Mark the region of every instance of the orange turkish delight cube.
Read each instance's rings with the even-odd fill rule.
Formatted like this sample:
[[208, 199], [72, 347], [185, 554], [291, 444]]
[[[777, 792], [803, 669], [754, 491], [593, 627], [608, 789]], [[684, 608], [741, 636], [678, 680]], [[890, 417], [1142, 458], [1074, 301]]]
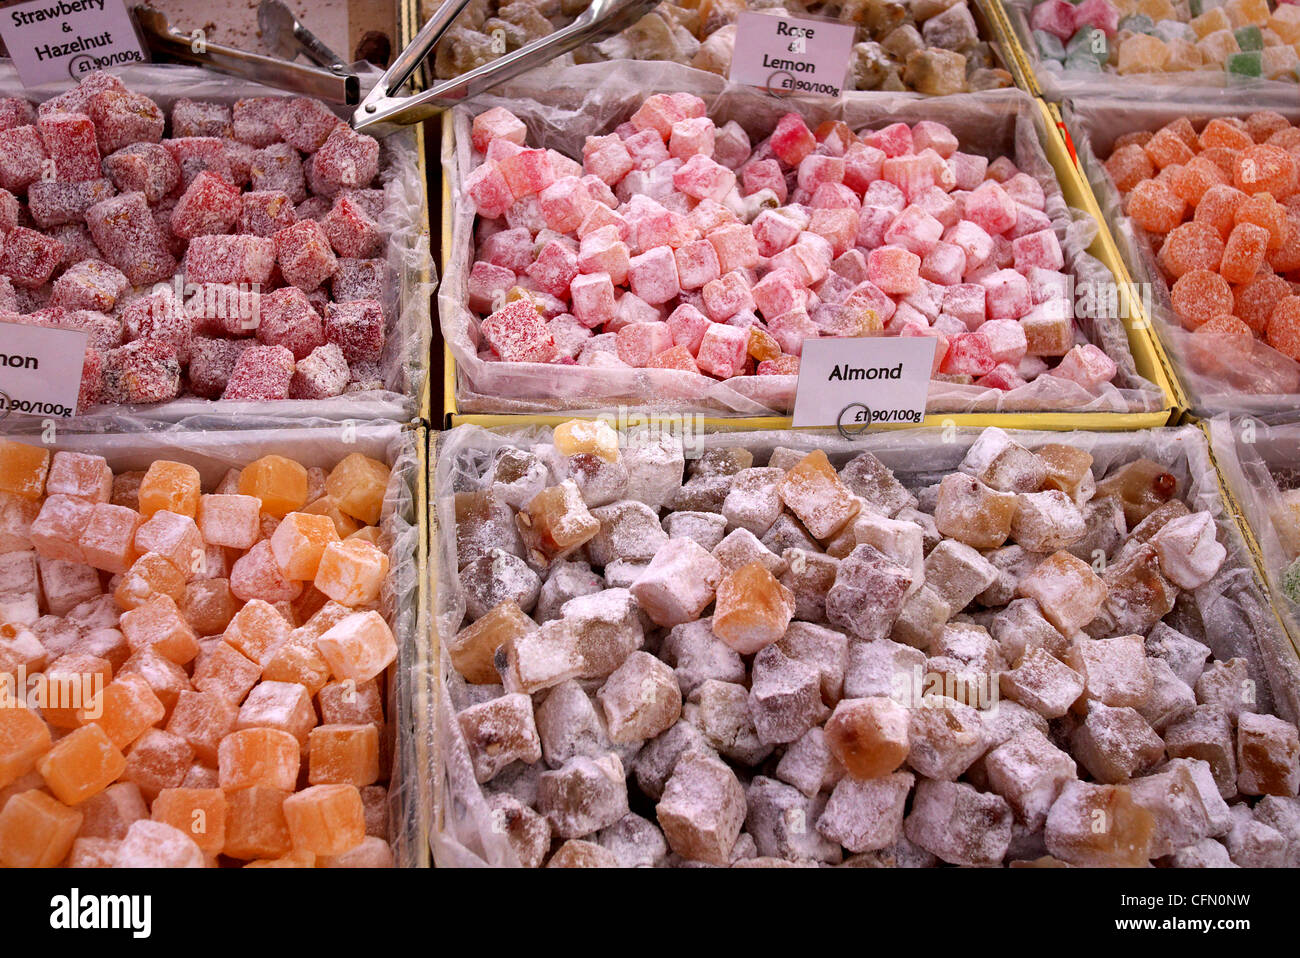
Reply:
[[795, 610], [794, 596], [790, 589], [780, 583], [759, 560], [742, 566], [724, 578], [717, 588], [715, 609], [712, 626], [714, 633], [733, 649], [743, 655], [753, 654], [783, 637]]
[[113, 474], [104, 457], [96, 455], [62, 451], [54, 453], [45, 485], [45, 495], [62, 494], [84, 499], [93, 503], [104, 503], [110, 500], [113, 482]]
[[260, 534], [261, 501], [254, 496], [216, 494], [200, 496], [196, 522], [206, 543], [230, 548], [247, 549], [256, 543]]
[[226, 641], [219, 641], [202, 651], [196, 660], [192, 680], [195, 689], [216, 694], [235, 704], [239, 704], [256, 683], [262, 674], [261, 666], [238, 651]]
[[240, 474], [238, 484], [238, 493], [260, 499], [262, 511], [276, 518], [281, 518], [291, 512], [299, 510], [308, 502], [309, 480], [307, 471], [299, 462], [280, 456], [270, 455], [261, 458], [245, 467]]
[[121, 841], [116, 839], [87, 837], [78, 837], [74, 841], [64, 864], [65, 868], [111, 868], [115, 866]]
[[232, 592], [227, 578], [196, 579], [187, 585], [180, 607], [185, 618], [199, 636], [213, 636], [222, 634], [242, 606]]
[[369, 724], [380, 725], [384, 723], [383, 693], [378, 682], [374, 680], [359, 682], [352, 680], [328, 683], [317, 694], [317, 705], [324, 725], [338, 724], [347, 725]]
[[342, 460], [331, 470], [325, 484], [325, 491], [334, 501], [342, 512], [368, 525], [375, 525], [380, 519], [384, 497], [390, 475], [389, 467], [382, 462], [358, 453], [353, 453]]
[[120, 777], [126, 768], [126, 758], [99, 725], [90, 724], [80, 727], [60, 739], [37, 763], [37, 768], [53, 794], [66, 805], [75, 805], [106, 788]]
[[157, 552], [167, 559], [188, 578], [205, 569], [205, 544], [193, 518], [164, 510], [156, 512], [137, 529], [135, 540], [135, 547], [139, 553]]
[[849, 489], [845, 486], [822, 450], [814, 450], [798, 462], [787, 472], [778, 489], [781, 500], [803, 523], [813, 537], [822, 540], [830, 538], [858, 512], [859, 506]]
[[555, 427], [553, 434], [553, 444], [558, 452], [565, 457], [584, 454], [597, 456], [607, 462], [614, 463], [620, 461], [619, 438], [617, 432], [604, 420], [570, 420]]
[[166, 714], [166, 709], [143, 676], [137, 673], [128, 673], [119, 676], [108, 684], [77, 716], [82, 724], [95, 724], [101, 727], [117, 748], [124, 749], [151, 727], [161, 722]]
[[524, 633], [536, 631], [537, 625], [510, 599], [494, 608], [459, 632], [446, 643], [454, 667], [471, 684], [495, 684], [501, 681], [494, 664], [496, 650]]
[[326, 516], [332, 521], [339, 538], [344, 539], [354, 534], [363, 528], [362, 524], [339, 508], [337, 501], [331, 496], [325, 495], [307, 504], [301, 511], [306, 514]]
[[129, 782], [117, 782], [79, 804], [76, 809], [83, 814], [83, 821], [77, 836], [120, 840], [124, 838], [131, 824], [149, 816], [149, 809], [137, 785]]
[[360, 787], [375, 783], [379, 778], [379, 728], [372, 724], [334, 724], [318, 726], [310, 731], [308, 742], [310, 784], [346, 784]]
[[224, 792], [218, 788], [171, 788], [160, 791], [151, 808], [151, 817], [153, 821], [167, 824], [187, 834], [205, 854], [214, 855], [222, 852], [226, 842], [226, 823], [227, 801]]
[[325, 547], [314, 580], [315, 588], [337, 602], [353, 607], [371, 604], [377, 601], [384, 580], [389, 570], [389, 560], [387, 555], [370, 543], [356, 539], [330, 543]]
[[126, 573], [139, 556], [134, 539], [143, 520], [140, 514], [129, 508], [106, 503], [97, 503], [93, 508], [80, 539], [83, 561], [94, 568], [116, 574]]
[[81, 724], [78, 714], [82, 708], [93, 703], [95, 698], [114, 677], [111, 662], [98, 656], [77, 652], [69, 652], [50, 662], [44, 673], [44, 701], [39, 703], [46, 722], [57, 728], [74, 729]]
[[286, 641], [291, 630], [290, 624], [274, 606], [262, 599], [252, 599], [243, 606], [230, 622], [223, 636], [225, 641], [246, 657], [264, 666], [277, 649]]
[[339, 622], [317, 640], [317, 647], [336, 678], [362, 681], [374, 678], [395, 660], [397, 651], [395, 638], [384, 617], [374, 610], [355, 614]]
[[301, 747], [295, 736], [281, 730], [268, 728], [251, 728], [234, 731], [221, 740], [218, 751], [218, 764], [219, 780], [223, 789], [241, 789], [256, 785], [291, 792], [297, 784]]
[[226, 802], [224, 855], [242, 860], [280, 857], [291, 850], [292, 842], [283, 810], [284, 802], [290, 791], [257, 785], [236, 789], [224, 789]]
[[294, 683], [304, 686], [311, 695], [316, 694], [330, 679], [330, 666], [317, 647], [319, 635], [309, 625], [290, 632], [288, 639], [277, 649], [264, 666], [262, 676], [263, 680]]
[[306, 746], [309, 732], [317, 723], [316, 713], [307, 689], [298, 683], [274, 681], [263, 681], [252, 690], [238, 711], [236, 729], [277, 729], [293, 735], [301, 745]]
[[0, 702], [0, 788], [7, 786], [32, 770], [36, 762], [51, 746], [52, 741], [49, 729], [38, 713], [11, 699]]
[[302, 581], [314, 581], [326, 547], [340, 540], [336, 527], [328, 516], [296, 512], [284, 517], [270, 538], [272, 552], [282, 572], [288, 579]]
[[39, 499], [44, 494], [46, 479], [51, 465], [51, 453], [47, 450], [29, 444], [0, 439], [0, 491], [31, 499]]
[[43, 557], [77, 563], [84, 563], [84, 556], [80, 545], [82, 533], [88, 525], [95, 506], [86, 500], [64, 495], [56, 495], [46, 498], [30, 528], [29, 534], [33, 548]]
[[515, 517], [522, 539], [538, 563], [543, 566], [568, 555], [596, 536], [600, 532], [601, 524], [588, 510], [576, 483], [570, 478], [557, 485], [548, 487], [537, 493]]
[[157, 553], [145, 553], [136, 560], [121, 578], [114, 592], [114, 599], [122, 610], [135, 609], [157, 595], [165, 595], [177, 602], [183, 601], [186, 585], [186, 578], [170, 560]]
[[312, 786], [285, 799], [284, 812], [295, 849], [307, 851], [319, 855], [337, 855], [359, 845], [366, 835], [362, 801], [357, 786], [342, 784], [322, 784]]
[[139, 510], [146, 519], [160, 511], [166, 511], [193, 518], [197, 515], [201, 493], [201, 476], [195, 468], [186, 464], [165, 460], [157, 460], [152, 463], [141, 481], [138, 492]]
[[0, 863], [11, 868], [53, 868], [63, 861], [70, 851], [82, 821], [82, 814], [38, 790], [31, 790], [12, 796], [0, 812]]
[[182, 737], [155, 727], [147, 731], [131, 746], [126, 755], [126, 766], [122, 776], [127, 781], [134, 782], [140, 789], [143, 796], [150, 802], [162, 789], [180, 787], [194, 759], [193, 749]]
[[175, 601], [169, 595], [156, 595], [141, 605], [122, 614], [119, 625], [133, 652], [149, 647], [179, 665], [186, 665], [195, 658], [199, 649], [196, 634], [182, 615]]
[[134, 652], [119, 671], [118, 677], [128, 674], [138, 674], [144, 677], [169, 714], [176, 702], [180, 692], [190, 688], [189, 677], [183, 668], [149, 647]]
[[217, 766], [220, 741], [235, 728], [240, 709], [236, 704], [216, 693], [196, 691], [182, 691], [179, 696], [166, 726], [168, 732], [185, 740], [199, 761], [206, 765]]

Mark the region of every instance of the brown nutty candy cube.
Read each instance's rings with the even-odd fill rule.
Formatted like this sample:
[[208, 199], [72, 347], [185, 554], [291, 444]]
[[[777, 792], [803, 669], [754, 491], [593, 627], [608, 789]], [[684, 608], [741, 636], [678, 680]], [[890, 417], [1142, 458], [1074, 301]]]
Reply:
[[939, 532], [977, 549], [995, 548], [1002, 545], [1009, 537], [1017, 503], [1016, 494], [998, 491], [971, 476], [953, 472], [940, 482], [934, 516]]
[[1152, 813], [1135, 802], [1129, 788], [1122, 786], [1069, 782], [1062, 789], [1046, 818], [1044, 837], [1047, 849], [1054, 857], [1073, 865], [1088, 867], [1145, 867], [1150, 859], [1155, 831], [1155, 821]]
[[780, 582], [793, 593], [795, 604], [795, 619], [813, 623], [826, 623], [826, 594], [834, 583], [840, 561], [833, 557], [799, 548], [787, 548], [782, 552], [782, 557], [787, 566], [786, 571], [780, 574]]
[[1056, 552], [1033, 569], [1021, 582], [1018, 592], [1020, 597], [1035, 599], [1047, 620], [1065, 635], [1071, 635], [1087, 625], [1098, 615], [1108, 593], [1105, 584], [1093, 571], [1089, 564], [1066, 552]]
[[1153, 626], [1172, 610], [1178, 594], [1178, 588], [1162, 574], [1156, 550], [1149, 544], [1137, 544], [1124, 548], [1103, 571], [1101, 577], [1107, 588], [1107, 599], [1096, 619], [1086, 630], [1097, 637], [1150, 632]]
[[556, 835], [562, 838], [580, 838], [614, 823], [628, 813], [628, 800], [625, 770], [617, 754], [607, 753], [594, 759], [583, 756], [575, 756], [557, 770], [545, 772], [540, 776], [538, 786], [538, 810], [545, 815]]
[[619, 868], [619, 862], [614, 853], [591, 841], [574, 839], [564, 842], [547, 863], [546, 868]]
[[1082, 708], [1087, 701], [1096, 700], [1113, 707], [1142, 707], [1150, 697], [1152, 686], [1150, 670], [1147, 664], [1142, 637], [1137, 634], [1107, 639], [1076, 638], [1066, 653], [1066, 663], [1082, 676], [1084, 681], [1083, 700], [1078, 703]]
[[1138, 712], [1128, 707], [1110, 707], [1098, 701], [1091, 701], [1086, 719], [1075, 730], [1071, 738], [1071, 746], [1076, 757], [1093, 778], [1102, 783], [1118, 784], [1155, 765], [1164, 757], [1164, 743]]
[[489, 490], [455, 494], [454, 501], [458, 565], [462, 567], [498, 548], [522, 558], [524, 553], [519, 533], [515, 525], [514, 514], [508, 505], [500, 500]]
[[1205, 837], [1222, 834], [1230, 827], [1231, 819], [1228, 807], [1219, 794], [1208, 765], [1197, 760], [1174, 759], [1164, 765], [1158, 772], [1131, 780], [1128, 784], [1133, 800], [1153, 815], [1154, 827], [1150, 857], [1155, 858], [1166, 856]]
[[1241, 714], [1256, 712], [1258, 708], [1254, 681], [1251, 675], [1247, 660], [1243, 658], [1234, 658], [1224, 662], [1218, 660], [1205, 669], [1195, 683], [1195, 691], [1198, 704], [1217, 704], [1225, 710], [1233, 722], [1238, 722]]
[[672, 669], [653, 655], [640, 651], [631, 653], [609, 677], [596, 695], [605, 712], [610, 741], [621, 744], [643, 741], [655, 737], [676, 722], [681, 713], [682, 701], [681, 692]]
[[1096, 485], [1095, 498], [1115, 497], [1123, 505], [1127, 526], [1132, 529], [1159, 507], [1174, 498], [1178, 492], [1177, 479], [1160, 464], [1148, 459], [1142, 458], [1126, 464], [1114, 470]]
[[493, 663], [497, 649], [524, 634], [536, 630], [537, 626], [519, 607], [515, 602], [507, 600], [491, 610], [485, 615], [459, 631], [447, 644], [453, 666], [469, 682], [475, 684], [496, 684], [501, 680]]
[[504, 793], [491, 793], [486, 797], [491, 816], [493, 830], [504, 834], [520, 863], [524, 868], [539, 868], [543, 862], [551, 844], [551, 829], [546, 819], [511, 795]]
[[813, 665], [787, 656], [777, 647], [769, 646], [758, 653], [754, 659], [749, 697], [749, 709], [760, 741], [769, 744], [782, 744], [794, 741], [818, 724], [826, 713], [821, 694], [821, 671]]
[[469, 747], [477, 780], [481, 783], [489, 781], [509, 764], [517, 760], [527, 763], [537, 762], [542, 757], [540, 740], [535, 726], [531, 699], [527, 695], [515, 693], [502, 696], [461, 711], [456, 719]]
[[1294, 725], [1274, 716], [1249, 713], [1243, 713], [1238, 717], [1237, 743], [1238, 785], [1241, 792], [1247, 795], [1259, 795], [1296, 796], [1300, 781], [1300, 738]]
[[849, 489], [845, 486], [822, 450], [813, 450], [788, 471], [778, 487], [781, 500], [799, 519], [815, 539], [824, 540], [834, 535], [857, 513], [859, 506]]
[[556, 486], [548, 487], [536, 495], [515, 517], [521, 537], [535, 564], [544, 567], [554, 560], [566, 557], [600, 532], [600, 522], [589, 511], [576, 484], [569, 479]]
[[909, 751], [909, 711], [890, 698], [878, 696], [869, 698], [841, 700], [825, 727], [826, 741], [833, 755], [851, 776], [863, 779], [874, 778], [894, 772], [907, 758]]
[[1059, 490], [1069, 496], [1075, 503], [1080, 504], [1090, 498], [1095, 487], [1095, 481], [1091, 472], [1093, 458], [1091, 454], [1074, 446], [1052, 443], [1037, 448], [1036, 453], [1047, 469], [1042, 486], [1043, 490]]
[[1218, 705], [1197, 705], [1187, 714], [1164, 730], [1165, 747], [1170, 758], [1200, 759], [1209, 765], [1220, 793], [1227, 800], [1238, 793], [1238, 772], [1232, 722], [1226, 711]]
[[1011, 438], [1009, 434], [997, 427], [991, 427], [982, 431], [970, 448], [959, 467], [960, 471], [974, 477], [991, 488], [1002, 492], [1031, 493], [1041, 490], [1048, 473], [1046, 464], [1039, 456]]
[[982, 723], [978, 712], [971, 707], [937, 695], [926, 695], [910, 712], [908, 735], [909, 744], [908, 765], [925, 778], [953, 781], [958, 778], [986, 749]]
[[1039, 646], [1026, 651], [1014, 669], [1001, 673], [1000, 688], [1003, 695], [1047, 718], [1058, 718], [1064, 715], [1083, 693], [1084, 681], [1080, 674], [1054, 657]]
[[729, 864], [731, 851], [745, 821], [746, 801], [743, 787], [729, 767], [716, 757], [690, 751], [681, 757], [656, 808], [656, 817], [672, 850], [685, 859], [723, 866]]
[[915, 789], [911, 811], [903, 824], [908, 839], [950, 864], [970, 866], [990, 866], [1000, 863], [1007, 853], [1012, 834], [1013, 812], [1002, 796], [980, 792], [964, 782], [931, 781], [923, 779]]
[[1042, 827], [1053, 804], [1064, 785], [1078, 778], [1075, 761], [1065, 752], [1053, 745], [1041, 731], [1030, 728], [1016, 734], [989, 752], [984, 761], [990, 789], [1008, 801], [1019, 820], [1035, 831]]

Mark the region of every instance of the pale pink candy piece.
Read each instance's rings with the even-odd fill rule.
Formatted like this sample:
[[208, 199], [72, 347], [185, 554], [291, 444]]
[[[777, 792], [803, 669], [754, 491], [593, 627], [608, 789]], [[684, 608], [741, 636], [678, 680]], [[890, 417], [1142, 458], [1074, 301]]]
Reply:
[[1027, 273], [1032, 267], [1055, 272], [1065, 266], [1063, 253], [1054, 230], [1047, 228], [1013, 240], [1012, 245], [1015, 267], [1018, 272]]
[[943, 312], [961, 320], [972, 331], [978, 328], [986, 319], [986, 295], [984, 287], [978, 284], [958, 283], [945, 290], [943, 302]]
[[718, 323], [712, 323], [704, 334], [696, 359], [701, 370], [721, 379], [731, 378], [743, 371], [747, 355], [748, 334], [746, 330], [735, 326]]
[[985, 288], [987, 313], [991, 318], [1006, 319], [1017, 319], [1028, 313], [1033, 306], [1028, 283], [1024, 276], [1014, 270], [1003, 269], [983, 278], [979, 283]]
[[919, 282], [920, 257], [908, 250], [898, 246], [884, 246], [871, 251], [868, 257], [868, 274], [870, 282], [886, 294], [905, 294], [914, 290]]
[[471, 310], [481, 314], [489, 312], [503, 303], [506, 292], [516, 284], [516, 274], [509, 269], [480, 260], [472, 266], [468, 280], [468, 304]]
[[679, 168], [674, 172], [672, 180], [675, 187], [682, 192], [696, 199], [708, 198], [720, 202], [736, 185], [736, 176], [732, 171], [706, 156], [697, 153], [693, 155]]
[[965, 198], [964, 213], [966, 218], [978, 226], [991, 236], [1001, 234], [1015, 226], [1017, 215], [1016, 201], [997, 183], [991, 180], [987, 180], [975, 189]]
[[878, 206], [887, 208], [896, 213], [901, 212], [907, 204], [907, 197], [899, 187], [885, 180], [881, 179], [871, 183], [863, 195], [862, 202], [863, 206]]
[[570, 286], [573, 315], [586, 327], [593, 328], [609, 321], [614, 317], [616, 310], [614, 285], [609, 273], [599, 272], [580, 275], [574, 278]]
[[897, 157], [914, 152], [914, 143], [912, 131], [905, 123], [894, 123], [880, 130], [866, 133], [863, 139], [866, 144], [881, 150], [888, 157]]
[[978, 155], [959, 152], [954, 152], [947, 160], [949, 169], [954, 176], [956, 189], [966, 191], [973, 190], [983, 182], [989, 165], [987, 158]]
[[482, 241], [479, 246], [480, 259], [508, 269], [515, 273], [523, 272], [533, 262], [533, 236], [525, 229], [506, 229], [493, 234]]
[[578, 254], [578, 268], [581, 273], [606, 273], [615, 285], [622, 285], [626, 282], [630, 259], [628, 247], [620, 238], [617, 227], [610, 224], [587, 234], [581, 241]]
[[725, 274], [738, 269], [750, 269], [759, 265], [760, 257], [756, 240], [752, 230], [748, 225], [736, 223], [711, 231], [706, 238], [714, 247], [717, 254], [721, 273]]
[[958, 138], [946, 125], [929, 120], [916, 123], [912, 128], [912, 139], [914, 149], [918, 152], [928, 148], [932, 149], [945, 159], [951, 157], [958, 148]]
[[485, 111], [474, 118], [471, 129], [471, 137], [474, 148], [481, 153], [485, 153], [493, 140], [500, 139], [522, 146], [525, 142], [527, 132], [524, 123], [511, 112], [500, 106]]
[[1052, 228], [1051, 220], [1046, 213], [1023, 204], [1017, 203], [1017, 224], [1005, 235], [1012, 240], [1043, 230]]
[[940, 368], [941, 373], [952, 375], [968, 375], [978, 377], [992, 371], [997, 362], [992, 355], [991, 345], [987, 337], [981, 332], [968, 332], [953, 337], [950, 341], [948, 351]]
[[1023, 327], [1016, 320], [997, 319], [986, 322], [977, 330], [988, 339], [993, 357], [998, 363], [1007, 363], [1016, 368], [1026, 354], [1027, 340]]
[[567, 176], [555, 180], [538, 194], [541, 211], [546, 220], [548, 228], [561, 233], [574, 232], [584, 220], [594, 201], [586, 187], [578, 177]]
[[958, 246], [940, 241], [924, 255], [919, 274], [925, 279], [947, 286], [959, 284], [965, 270], [966, 261], [964, 252]]
[[583, 150], [583, 165], [586, 172], [595, 176], [610, 186], [616, 185], [624, 176], [634, 168], [634, 160], [625, 142], [616, 135], [607, 136], [590, 136], [585, 139]]
[[844, 181], [846, 166], [844, 158], [813, 154], [801, 160], [797, 172], [797, 183], [799, 188], [812, 193], [822, 184], [833, 183], [838, 184]]
[[860, 205], [860, 198], [852, 189], [841, 183], [823, 183], [817, 187], [808, 200], [807, 205], [813, 209], [858, 209]]
[[963, 219], [945, 233], [943, 240], [961, 248], [966, 255], [967, 265], [967, 275], [982, 266], [993, 253], [993, 239], [984, 229], [971, 221]]
[[681, 290], [673, 248], [664, 245], [652, 248], [637, 256], [631, 257], [628, 272], [628, 280], [631, 291], [647, 303], [657, 305], [668, 302], [679, 294]]
[[672, 125], [668, 146], [670, 156], [685, 160], [698, 154], [713, 159], [715, 150], [716, 128], [712, 120], [705, 117], [694, 117], [680, 120]]
[[838, 256], [848, 251], [854, 244], [859, 224], [859, 214], [855, 209], [837, 208], [822, 208], [813, 210], [807, 232], [821, 237], [831, 244], [832, 256]]
[[1094, 390], [1103, 383], [1111, 381], [1117, 372], [1117, 364], [1098, 347], [1091, 344], [1084, 344], [1073, 347], [1062, 359], [1051, 374], [1077, 383], [1090, 391]]
[[742, 271], [736, 270], [706, 284], [703, 288], [704, 311], [713, 322], [726, 322], [740, 312], [754, 309], [755, 305], [748, 278]]
[[801, 232], [799, 224], [780, 210], [763, 210], [752, 223], [752, 233], [760, 256], [771, 257], [792, 245]]
[[667, 323], [672, 335], [674, 346], [684, 346], [693, 356], [698, 353], [704, 334], [712, 322], [702, 312], [687, 303], [678, 306], [668, 318]]
[[751, 291], [756, 307], [763, 316], [769, 319], [775, 316], [807, 305], [808, 290], [801, 282], [798, 274], [792, 270], [777, 268], [768, 273], [754, 285]]
[[563, 243], [553, 240], [544, 246], [534, 262], [526, 270], [538, 289], [555, 297], [564, 297], [568, 295], [571, 281], [578, 275], [577, 254]]
[[1016, 202], [1042, 212], [1045, 208], [1045, 194], [1041, 183], [1035, 178], [1025, 173], [1018, 173], [1002, 184], [1004, 191]]
[[939, 241], [944, 231], [942, 224], [932, 216], [916, 206], [907, 206], [894, 220], [884, 234], [884, 240], [887, 245], [900, 246], [922, 256], [929, 252]]
[[687, 244], [675, 250], [675, 256], [681, 289], [692, 290], [701, 288], [721, 275], [719, 259], [714, 245], [705, 238]]
[[777, 196], [778, 202], [785, 203], [788, 198], [788, 188], [786, 180], [778, 162], [773, 159], [764, 159], [749, 163], [740, 170], [741, 191], [743, 195], [751, 195], [764, 189], [771, 189]]
[[671, 330], [666, 322], [630, 324], [620, 329], [617, 334], [617, 356], [631, 367], [646, 367], [654, 357], [672, 348], [674, 344]]
[[775, 317], [769, 321], [768, 330], [780, 345], [785, 354], [800, 356], [804, 339], [819, 338], [821, 329], [811, 320], [806, 310], [800, 308]]
[[716, 130], [714, 143], [713, 158], [730, 169], [737, 170], [748, 160], [752, 152], [749, 136], [736, 121], [732, 120]]

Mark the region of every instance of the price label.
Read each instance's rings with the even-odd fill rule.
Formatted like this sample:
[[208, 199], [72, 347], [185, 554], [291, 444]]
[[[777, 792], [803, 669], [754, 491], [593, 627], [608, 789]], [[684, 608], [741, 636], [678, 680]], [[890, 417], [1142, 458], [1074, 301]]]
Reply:
[[842, 93], [856, 30], [855, 25], [825, 20], [782, 17], [743, 11], [737, 19], [737, 30], [729, 78], [732, 82], [757, 87], [783, 95], [815, 95], [839, 98]]
[[937, 340], [931, 337], [882, 337], [878, 338], [829, 338], [804, 340], [792, 422], [795, 427], [836, 426], [849, 436], [875, 425], [920, 424], [924, 418]]
[[35, 86], [70, 79], [79, 81], [88, 72], [147, 60], [124, 0], [31, 0], [0, 10], [0, 34], [25, 86]]
[[85, 331], [0, 322], [0, 419], [12, 412], [44, 416], [72, 417], [76, 411], [88, 335]]

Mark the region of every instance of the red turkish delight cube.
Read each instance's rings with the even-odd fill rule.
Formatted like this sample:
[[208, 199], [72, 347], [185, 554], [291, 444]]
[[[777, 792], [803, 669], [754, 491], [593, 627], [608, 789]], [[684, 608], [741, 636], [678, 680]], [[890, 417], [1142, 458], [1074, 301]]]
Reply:
[[28, 186], [28, 209], [33, 222], [44, 229], [84, 221], [86, 211], [92, 206], [114, 196], [115, 190], [108, 179], [99, 179], [71, 182], [41, 179]]
[[69, 267], [53, 284], [50, 305], [69, 310], [92, 310], [104, 313], [112, 312], [121, 296], [131, 287], [126, 277], [113, 266], [98, 260], [86, 260]]
[[268, 401], [288, 398], [290, 385], [295, 367], [293, 355], [289, 350], [281, 346], [251, 345], [240, 353], [222, 396], [222, 400]]
[[570, 284], [578, 272], [578, 262], [576, 253], [563, 243], [553, 240], [545, 245], [533, 263], [527, 267], [526, 272], [534, 281], [538, 289], [555, 297], [567, 297]]
[[31, 184], [42, 178], [47, 157], [43, 142], [35, 125], [24, 125], [0, 131], [0, 187], [14, 194], [23, 194]]
[[331, 288], [332, 298], [337, 302], [348, 302], [365, 299], [382, 300], [385, 288], [386, 264], [383, 259], [362, 259], [340, 258], [338, 262], [338, 270], [331, 280]]
[[104, 357], [103, 378], [103, 401], [119, 404], [150, 403], [166, 401], [179, 395], [181, 364], [166, 343], [148, 340], [138, 340], [107, 352]]
[[93, 94], [86, 103], [84, 111], [94, 124], [100, 153], [107, 155], [133, 143], [144, 142], [160, 142], [166, 122], [161, 110], [149, 97], [124, 90], [109, 89]]
[[197, 237], [190, 243], [185, 255], [184, 270], [187, 282], [262, 286], [268, 283], [276, 260], [276, 248], [272, 239], [245, 235], [210, 235]]
[[324, 230], [318, 222], [308, 220], [299, 222], [276, 233], [272, 236], [276, 260], [286, 281], [305, 291], [316, 289], [337, 270], [337, 261]]
[[110, 198], [86, 209], [86, 222], [96, 244], [106, 259], [120, 270], [135, 287], [158, 282], [170, 277], [176, 270], [176, 260], [166, 246], [166, 242], [143, 193], [133, 192]]
[[173, 235], [188, 240], [197, 236], [229, 233], [238, 220], [240, 211], [240, 191], [227, 179], [210, 171], [203, 171], [195, 177], [171, 211], [170, 222]]
[[302, 153], [314, 153], [322, 147], [332, 132], [343, 122], [329, 107], [319, 100], [308, 98], [291, 98], [279, 109], [273, 112], [273, 121], [280, 138]]
[[241, 194], [240, 199], [239, 232], [261, 237], [269, 237], [279, 230], [293, 225], [298, 219], [295, 206], [289, 196], [282, 191], [272, 190], [270, 191], [254, 191]]
[[242, 352], [252, 344], [249, 340], [195, 336], [191, 346], [191, 356], [187, 371], [190, 389], [195, 395], [208, 399], [219, 399], [225, 390]]
[[912, 131], [905, 123], [893, 123], [880, 130], [867, 133], [863, 138], [866, 144], [881, 150], [888, 157], [898, 157], [914, 152], [914, 141]]
[[183, 189], [201, 172], [208, 170], [229, 177], [233, 183], [235, 179], [227, 144], [233, 142], [214, 137], [190, 137], [165, 140], [162, 144], [172, 157], [180, 173], [180, 184]]
[[103, 172], [120, 192], [143, 192], [150, 204], [156, 204], [173, 191], [180, 182], [181, 173], [179, 164], [167, 147], [161, 144], [149, 143], [136, 143], [128, 146], [102, 159]]
[[466, 178], [464, 190], [474, 202], [478, 214], [489, 219], [497, 219], [508, 211], [515, 202], [515, 195], [497, 163], [485, 162], [473, 170]]
[[332, 195], [340, 190], [351, 189], [362, 189], [368, 187], [378, 174], [379, 146], [378, 141], [369, 136], [357, 133], [344, 124], [334, 129], [320, 149], [313, 157], [313, 175], [318, 187], [315, 191], [324, 195]]
[[817, 147], [817, 141], [802, 117], [794, 113], [787, 113], [779, 119], [768, 142], [772, 152], [786, 167], [796, 168], [804, 158], [815, 151]]
[[62, 247], [59, 241], [48, 237], [39, 232], [18, 226], [5, 236], [0, 247], [0, 273], [8, 276], [14, 286], [34, 289], [42, 286], [49, 280], [61, 261]]
[[501, 359], [511, 362], [551, 362], [557, 354], [554, 341], [542, 315], [526, 297], [509, 303], [485, 319], [479, 327], [484, 339]]
[[326, 341], [339, 345], [349, 364], [378, 362], [382, 356], [385, 340], [385, 322], [382, 305], [375, 300], [358, 300], [346, 303], [329, 303], [326, 308], [323, 327]]
[[281, 140], [278, 120], [290, 101], [280, 97], [256, 97], [237, 100], [232, 109], [232, 130], [234, 138], [238, 141], [258, 148], [267, 147]]
[[14, 97], [0, 98], [0, 132], [20, 126], [35, 124], [37, 116], [36, 112], [31, 103], [25, 99]]
[[41, 117], [36, 124], [47, 154], [54, 163], [54, 177], [67, 183], [100, 178], [100, 155], [96, 140], [95, 128], [88, 115], [76, 113], [58, 113]]
[[173, 137], [233, 137], [231, 109], [224, 104], [180, 98], [173, 104], [171, 112], [171, 132]]
[[287, 144], [277, 143], [252, 153], [249, 171], [250, 188], [255, 191], [279, 190], [285, 193], [297, 204], [306, 199], [307, 191], [304, 167], [297, 151]]
[[340, 256], [355, 258], [370, 257], [380, 250], [383, 240], [378, 224], [361, 203], [354, 196], [345, 194], [336, 199], [331, 210], [320, 222], [333, 249]]
[[256, 335], [259, 341], [267, 345], [282, 346], [290, 350], [295, 360], [305, 359], [312, 351], [326, 342], [322, 318], [312, 306], [306, 295], [298, 287], [288, 286], [260, 297]]

